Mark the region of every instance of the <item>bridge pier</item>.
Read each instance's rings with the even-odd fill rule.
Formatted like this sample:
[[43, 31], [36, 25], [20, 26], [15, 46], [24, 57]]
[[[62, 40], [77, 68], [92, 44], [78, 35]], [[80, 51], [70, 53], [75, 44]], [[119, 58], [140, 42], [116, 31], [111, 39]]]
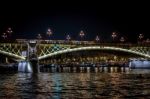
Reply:
[[39, 63], [37, 59], [34, 59], [30, 60], [30, 62], [32, 67], [33, 73], [39, 73]]
[[28, 47], [28, 53], [27, 60], [29, 60], [30, 61], [33, 73], [39, 73], [39, 62], [37, 54], [37, 43], [39, 42], [32, 40], [27, 43]]

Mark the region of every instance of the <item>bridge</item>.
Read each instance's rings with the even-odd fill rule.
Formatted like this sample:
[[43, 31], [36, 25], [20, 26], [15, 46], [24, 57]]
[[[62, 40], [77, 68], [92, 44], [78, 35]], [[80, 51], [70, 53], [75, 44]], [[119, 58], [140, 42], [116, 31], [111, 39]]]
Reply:
[[61, 54], [73, 52], [77, 51], [90, 50], [107, 50], [120, 51], [124, 52], [141, 56], [141, 57], [150, 58], [150, 45], [136, 44], [123, 44], [119, 43], [115, 44], [111, 43], [99, 43], [92, 41], [75, 41], [57, 40], [18, 40], [17, 42], [11, 43], [0, 43], [0, 54], [3, 54], [9, 57], [12, 57], [16, 59], [24, 60], [28, 59], [34, 54], [36, 55], [38, 60], [40, 60], [53, 56]]
[[16, 42], [10, 43], [0, 43], [0, 54], [2, 54], [8, 57], [10, 57], [16, 60], [21, 61], [32, 61], [31, 63], [33, 62], [35, 66], [32, 67], [35, 68], [35, 71], [38, 71], [38, 66], [37, 66], [39, 61], [54, 56], [60, 55], [62, 54], [74, 52], [88, 50], [102, 50], [119, 51], [124, 52], [126, 53], [138, 55], [145, 58], [149, 58], [150, 60], [150, 45], [144, 44], [139, 44], [115, 43], [101, 43], [93, 41], [75, 41], [57, 40], [17, 40]]

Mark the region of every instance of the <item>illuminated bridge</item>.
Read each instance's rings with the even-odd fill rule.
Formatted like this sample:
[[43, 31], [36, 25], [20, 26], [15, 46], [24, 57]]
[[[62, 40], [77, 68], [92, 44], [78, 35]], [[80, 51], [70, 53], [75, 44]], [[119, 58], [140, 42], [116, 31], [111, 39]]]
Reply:
[[32, 55], [36, 55], [37, 59], [40, 60], [56, 55], [58, 55], [72, 52], [88, 50], [105, 50], [120, 51], [137, 55], [147, 58], [150, 58], [150, 47], [149, 45], [135, 44], [127, 44], [115, 43], [117, 44], [109, 43], [97, 43], [93, 41], [75, 41], [57, 40], [18, 40], [17, 42], [11, 43], [0, 43], [0, 54], [3, 54], [9, 57], [15, 58], [17, 60], [25, 60], [29, 59], [29, 61], [32, 57]]

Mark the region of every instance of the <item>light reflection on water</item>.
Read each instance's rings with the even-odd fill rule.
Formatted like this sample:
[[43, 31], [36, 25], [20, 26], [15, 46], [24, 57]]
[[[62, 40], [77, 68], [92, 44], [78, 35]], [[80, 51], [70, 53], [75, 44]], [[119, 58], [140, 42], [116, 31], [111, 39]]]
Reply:
[[62, 98], [66, 99], [75, 98], [110, 98], [114, 99], [127, 98], [142, 98], [142, 97], [146, 98], [150, 98], [150, 70], [136, 69], [138, 70], [129, 70], [125, 72], [117, 72], [116, 73], [115, 68], [111, 68], [111, 72], [110, 73], [106, 72], [90, 73], [44, 73], [34, 74], [26, 73], [6, 74], [0, 74], [0, 99], [18, 99], [22, 98], [29, 99], [52, 99], [50, 98], [58, 99]]

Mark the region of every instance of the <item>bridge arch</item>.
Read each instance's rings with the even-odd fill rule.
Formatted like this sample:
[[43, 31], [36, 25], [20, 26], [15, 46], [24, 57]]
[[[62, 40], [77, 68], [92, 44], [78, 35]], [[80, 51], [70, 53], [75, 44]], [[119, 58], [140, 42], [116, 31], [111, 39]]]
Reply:
[[135, 51], [128, 49], [121, 48], [115, 47], [108, 47], [94, 46], [88, 46], [90, 47], [85, 47], [75, 48], [62, 50], [55, 52], [45, 55], [38, 57], [39, 60], [41, 60], [52, 56], [66, 53], [71, 52], [79, 51], [88, 50], [105, 50], [120, 51], [125, 52], [137, 55], [145, 57], [150, 58], [150, 55], [146, 54], [136, 51]]
[[14, 54], [9, 52], [3, 51], [0, 50], [0, 54], [1, 54], [12, 57], [23, 60], [25, 60], [25, 57]]

